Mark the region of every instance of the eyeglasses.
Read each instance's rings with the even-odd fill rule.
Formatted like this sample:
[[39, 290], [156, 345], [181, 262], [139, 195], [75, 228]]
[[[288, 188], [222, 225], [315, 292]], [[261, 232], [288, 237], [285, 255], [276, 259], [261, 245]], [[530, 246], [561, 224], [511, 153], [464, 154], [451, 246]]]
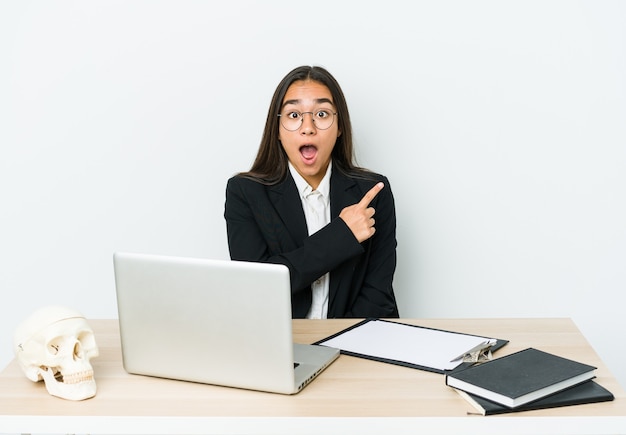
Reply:
[[281, 123], [284, 128], [289, 131], [296, 131], [302, 126], [305, 113], [306, 114], [310, 114], [313, 122], [316, 128], [321, 130], [325, 130], [331, 127], [337, 114], [336, 112], [333, 112], [328, 109], [319, 109], [314, 112], [308, 112], [290, 111], [278, 114]]

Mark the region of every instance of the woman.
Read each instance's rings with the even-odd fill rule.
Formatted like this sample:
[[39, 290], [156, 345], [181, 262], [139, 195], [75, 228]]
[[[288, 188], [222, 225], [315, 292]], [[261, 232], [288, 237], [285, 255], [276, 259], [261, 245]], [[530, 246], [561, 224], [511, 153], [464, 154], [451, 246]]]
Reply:
[[321, 67], [302, 66], [291, 71], [278, 85], [271, 102], [261, 144], [251, 169], [230, 179], [226, 189], [225, 215], [230, 255], [233, 260], [286, 264], [290, 271], [292, 295], [292, 316], [296, 318], [399, 317], [392, 285], [396, 264], [396, 223], [394, 201], [387, 178], [356, 166], [354, 160], [350, 116], [342, 90], [332, 75]]

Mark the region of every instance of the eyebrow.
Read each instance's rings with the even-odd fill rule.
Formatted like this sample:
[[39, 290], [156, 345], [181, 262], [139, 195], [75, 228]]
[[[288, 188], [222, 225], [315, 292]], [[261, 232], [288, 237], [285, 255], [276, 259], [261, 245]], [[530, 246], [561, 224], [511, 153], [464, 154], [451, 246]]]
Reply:
[[[295, 105], [301, 103], [301, 100], [295, 99], [291, 100], [288, 100], [283, 103], [281, 107], [282, 108], [283, 108], [288, 105]], [[334, 104], [331, 99], [325, 98], [320, 98], [315, 100], [315, 103], [319, 104], [324, 103], [328, 103], [334, 106]]]

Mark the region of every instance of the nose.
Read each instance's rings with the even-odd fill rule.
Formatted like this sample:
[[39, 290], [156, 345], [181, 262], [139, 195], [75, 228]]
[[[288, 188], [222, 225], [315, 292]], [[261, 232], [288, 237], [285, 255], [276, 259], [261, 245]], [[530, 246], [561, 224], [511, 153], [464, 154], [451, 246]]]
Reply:
[[[315, 122], [314, 124], [313, 114], [310, 112], [306, 112], [302, 114], [302, 124], [300, 129], [302, 134], [314, 134], [316, 131]], [[308, 117], [304, 115], [309, 115]]]

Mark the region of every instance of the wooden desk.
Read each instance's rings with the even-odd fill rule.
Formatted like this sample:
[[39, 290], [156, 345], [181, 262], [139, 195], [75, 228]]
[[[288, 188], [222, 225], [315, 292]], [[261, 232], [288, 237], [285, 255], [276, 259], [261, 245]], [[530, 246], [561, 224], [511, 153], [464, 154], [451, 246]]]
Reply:
[[[48, 395], [42, 383], [33, 383], [24, 376], [14, 360], [0, 373], [0, 433], [82, 433], [219, 434], [261, 433], [284, 434], [302, 433], [313, 434], [392, 434], [408, 433], [449, 434], [453, 433], [504, 434], [550, 433], [559, 434], [626, 434], [626, 394], [570, 319], [471, 319], [453, 320], [437, 319], [407, 320], [402, 321], [424, 326], [509, 339], [510, 343], [495, 354], [501, 356], [528, 347], [534, 347], [598, 367], [596, 381], [615, 394], [616, 400], [611, 402], [484, 417], [466, 414], [473, 409], [455, 392], [445, 385], [443, 375], [343, 355], [298, 395], [289, 396], [130, 375], [122, 369], [117, 320], [90, 320], [100, 348], [100, 356], [92, 361], [95, 370], [98, 392], [96, 397], [82, 402], [65, 401]], [[294, 320], [294, 341], [310, 343], [343, 329], [357, 321], [343, 320]]]

